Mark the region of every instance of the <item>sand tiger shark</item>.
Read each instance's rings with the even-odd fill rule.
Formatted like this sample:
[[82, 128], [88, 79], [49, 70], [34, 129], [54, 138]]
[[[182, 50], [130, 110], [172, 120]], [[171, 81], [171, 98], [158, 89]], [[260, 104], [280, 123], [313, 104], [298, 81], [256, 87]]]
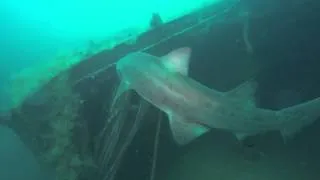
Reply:
[[233, 133], [240, 141], [249, 136], [271, 131], [280, 131], [283, 137], [288, 137], [292, 136], [304, 127], [313, 123], [320, 115], [320, 98], [318, 98], [293, 106], [279, 110], [274, 110], [258, 108], [254, 102], [254, 95], [257, 84], [254, 80], [250, 80], [227, 92], [220, 92], [209, 88], [188, 76], [188, 71], [191, 48], [185, 47], [173, 51], [162, 57], [158, 57], [142, 52], [134, 52], [127, 55], [119, 60], [116, 65], [117, 72], [121, 80], [117, 93], [116, 98], [125, 91], [129, 90], [133, 90], [144, 99], [167, 114], [174, 140], [181, 145], [187, 144], [211, 129], [221, 129]]

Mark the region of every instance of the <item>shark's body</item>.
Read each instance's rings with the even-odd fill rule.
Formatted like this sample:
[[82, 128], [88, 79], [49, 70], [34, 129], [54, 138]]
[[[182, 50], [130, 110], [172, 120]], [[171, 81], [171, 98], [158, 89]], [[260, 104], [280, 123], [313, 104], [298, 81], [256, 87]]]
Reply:
[[117, 66], [117, 70], [122, 82], [118, 94], [126, 90], [131, 89], [135, 91], [143, 98], [167, 114], [169, 119], [174, 138], [178, 144], [185, 144], [213, 128], [225, 130], [234, 134], [238, 139], [242, 139], [248, 136], [274, 130], [279, 130], [285, 136], [291, 136], [303, 127], [312, 123], [320, 116], [320, 98], [315, 99], [308, 102], [277, 111], [258, 108], [255, 106], [253, 97], [255, 86], [255, 82], [247, 82], [228, 92], [220, 92], [210, 89], [187, 76], [189, 60], [190, 49], [186, 48], [182, 48], [168, 54], [168, 55], [160, 58], [144, 53], [138, 52], [130, 54], [118, 61]]

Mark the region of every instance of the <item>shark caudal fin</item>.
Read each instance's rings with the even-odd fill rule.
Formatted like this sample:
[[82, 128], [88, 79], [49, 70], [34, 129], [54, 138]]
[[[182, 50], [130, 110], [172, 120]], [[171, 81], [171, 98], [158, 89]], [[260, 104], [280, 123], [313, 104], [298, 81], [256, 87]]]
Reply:
[[205, 133], [209, 131], [209, 129], [201, 125], [194, 123], [190, 123], [183, 118], [182, 116], [178, 115], [169, 115], [168, 113], [169, 119], [169, 121], [170, 125], [174, 140], [180, 145], [184, 145], [187, 144], [198, 137]]
[[283, 127], [280, 131], [284, 139], [285, 140], [291, 137], [292, 137], [302, 129], [302, 128], [312, 124], [314, 122], [320, 117], [320, 97], [317, 98], [298, 105], [286, 108], [279, 111], [278, 112], [281, 120], [284, 122]]

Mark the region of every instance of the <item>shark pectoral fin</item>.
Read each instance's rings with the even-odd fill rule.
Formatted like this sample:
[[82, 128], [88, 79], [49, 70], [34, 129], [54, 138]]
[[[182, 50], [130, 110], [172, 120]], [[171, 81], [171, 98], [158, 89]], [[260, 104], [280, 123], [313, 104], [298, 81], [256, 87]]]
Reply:
[[293, 139], [294, 135], [301, 131], [302, 130], [302, 126], [297, 126], [295, 127], [287, 127], [281, 130], [280, 131], [281, 136], [284, 143], [286, 144], [289, 140]]
[[257, 86], [257, 82], [251, 80], [244, 83], [226, 93], [227, 96], [235, 98], [242, 99], [245, 101], [247, 101], [249, 105], [251, 105], [255, 106], [255, 100], [254, 95], [256, 91]]
[[281, 130], [280, 132], [282, 139], [284, 143], [285, 145], [289, 139], [292, 138], [294, 133], [289, 133], [285, 130]]
[[[289, 140], [293, 138], [295, 134], [296, 134], [301, 131], [304, 126], [305, 126], [304, 121], [306, 121], [307, 120], [302, 117], [300, 118], [293, 118], [291, 119], [295, 119], [299, 120], [295, 122], [293, 120], [291, 124], [287, 124], [285, 127], [280, 130], [280, 133], [285, 144], [288, 140]], [[309, 124], [308, 122], [307, 126]]]
[[180, 145], [184, 145], [189, 143], [190, 142], [208, 131], [209, 131], [209, 129], [201, 125], [187, 122], [181, 116], [177, 115], [169, 115], [169, 119], [170, 125], [174, 140]]
[[113, 103], [112, 101], [111, 107], [113, 107], [120, 96], [126, 91], [130, 89], [129, 84], [122, 80], [118, 86], [116, 90], [116, 93], [113, 99]]

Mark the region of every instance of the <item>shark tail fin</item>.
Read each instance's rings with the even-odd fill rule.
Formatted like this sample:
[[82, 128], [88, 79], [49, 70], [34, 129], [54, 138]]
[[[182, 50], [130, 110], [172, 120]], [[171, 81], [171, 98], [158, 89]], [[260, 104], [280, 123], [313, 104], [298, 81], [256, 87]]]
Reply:
[[190, 123], [186, 121], [185, 120], [182, 116], [178, 115], [169, 115], [169, 119], [170, 125], [174, 140], [180, 145], [185, 145], [208, 131], [209, 131], [209, 129], [201, 125], [194, 123]]
[[284, 122], [283, 127], [280, 131], [284, 139], [285, 140], [292, 137], [297, 133], [301, 131], [301, 129], [315, 122], [320, 116], [320, 97], [315, 99], [314, 99], [298, 105], [286, 108], [279, 111], [281, 117], [283, 122]]

